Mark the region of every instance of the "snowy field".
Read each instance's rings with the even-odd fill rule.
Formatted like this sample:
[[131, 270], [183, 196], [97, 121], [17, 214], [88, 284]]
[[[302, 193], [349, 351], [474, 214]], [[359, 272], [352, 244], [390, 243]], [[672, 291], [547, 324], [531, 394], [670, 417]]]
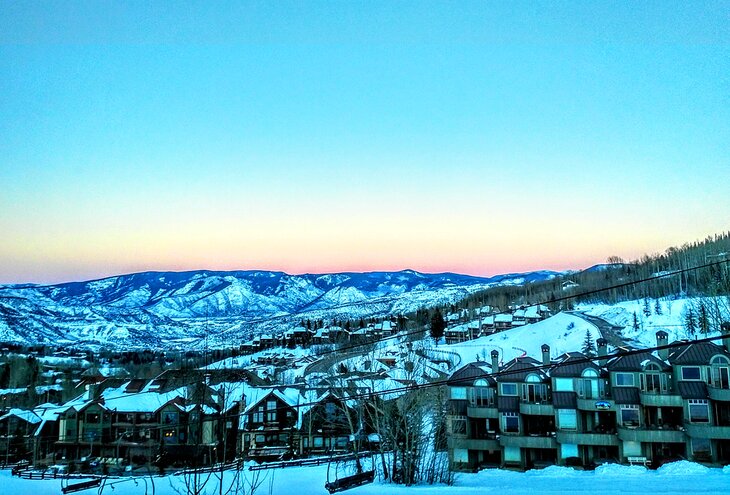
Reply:
[[[656, 471], [634, 466], [604, 465], [593, 471], [582, 471], [556, 466], [524, 473], [494, 469], [485, 470], [475, 474], [458, 474], [454, 486], [443, 485], [406, 487], [380, 483], [376, 483], [352, 489], [346, 493], [354, 495], [374, 495], [397, 494], [428, 495], [432, 494], [453, 495], [490, 493], [510, 495], [561, 494], [609, 495], [684, 494], [724, 494], [730, 487], [730, 466], [723, 469], [706, 467], [685, 461], [665, 465]], [[268, 471], [257, 493], [264, 495], [325, 495], [326, 466], [291, 468]], [[0, 494], [31, 495], [61, 494], [61, 484], [60, 480], [29, 481], [11, 477], [8, 471], [1, 471], [0, 476]], [[108, 486], [101, 493], [120, 495], [134, 495], [153, 494], [151, 483], [147, 478], [147, 489], [143, 478], [136, 482], [128, 480], [113, 487]], [[171, 476], [154, 478], [154, 495], [174, 495], [185, 493], [181, 479]], [[218, 493], [218, 488], [211, 483], [200, 495]], [[79, 493], [91, 495], [99, 493], [97, 488]], [[249, 494], [248, 490], [232, 491], [240, 495]], [[251, 476], [247, 470], [244, 476]]]
[[580, 351], [587, 333], [589, 331], [594, 342], [602, 336], [596, 326], [577, 316], [566, 313], [559, 313], [551, 317], [536, 323], [514, 328], [487, 336], [457, 344], [441, 346], [439, 347], [457, 353], [462, 357], [461, 365], [479, 360], [490, 362], [490, 352], [496, 349], [500, 354], [500, 359], [505, 362], [524, 354], [537, 359], [541, 358], [541, 346], [546, 343], [551, 346], [551, 356], [556, 357], [566, 352]]

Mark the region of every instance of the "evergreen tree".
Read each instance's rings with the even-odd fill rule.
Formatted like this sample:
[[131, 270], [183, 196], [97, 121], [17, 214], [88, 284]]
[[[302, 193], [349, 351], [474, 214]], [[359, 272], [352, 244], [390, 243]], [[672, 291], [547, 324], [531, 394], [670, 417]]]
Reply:
[[705, 302], [701, 302], [699, 308], [697, 320], [697, 324], [700, 331], [705, 335], [709, 332], [710, 326], [709, 318], [707, 309], [704, 303]]
[[688, 336], [695, 336], [697, 328], [697, 324], [694, 312], [692, 308], [688, 307], [685, 313], [685, 329]]
[[438, 340], [443, 337], [446, 326], [446, 323], [440, 310], [438, 308], [431, 317], [430, 324], [430, 334], [433, 339]]
[[644, 298], [643, 307], [643, 312], [646, 317], [649, 317], [651, 314], [651, 310], [649, 304], [648, 298]]
[[638, 317], [636, 312], [634, 312], [633, 315], [633, 328], [636, 332], [637, 331], [639, 330], [639, 324]]
[[655, 299], [654, 312], [657, 315], [662, 315], [663, 313], [662, 307], [660, 301], [657, 299], [656, 301]]
[[582, 348], [582, 352], [587, 356], [591, 356], [595, 355], [596, 350], [595, 346], [590, 330], [586, 330], [586, 334]]

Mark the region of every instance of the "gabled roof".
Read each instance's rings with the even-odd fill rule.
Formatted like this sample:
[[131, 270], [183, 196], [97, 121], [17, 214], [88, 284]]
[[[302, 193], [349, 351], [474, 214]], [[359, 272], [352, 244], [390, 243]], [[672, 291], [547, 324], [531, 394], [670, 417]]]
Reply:
[[606, 367], [610, 371], [625, 371], [636, 372], [643, 371], [647, 364], [652, 363], [660, 367], [661, 370], [666, 371], [670, 369], [669, 365], [648, 351], [640, 353], [620, 356], [610, 359]]
[[6, 414], [0, 417], [0, 421], [8, 419], [14, 417], [31, 424], [39, 424], [42, 420], [35, 412], [28, 410], [21, 409], [17, 408], [11, 408]]
[[476, 363], [470, 363], [464, 366], [452, 374], [449, 378], [447, 384], [451, 386], [461, 386], [463, 387], [472, 386], [476, 380], [483, 379], [487, 380], [489, 386], [493, 386], [496, 382], [494, 378], [490, 375], [491, 371], [491, 367], [486, 363], [478, 362]]
[[528, 356], [523, 356], [515, 358], [504, 365], [499, 371], [499, 373], [496, 377], [497, 382], [520, 382], [525, 381], [526, 377], [531, 374], [538, 374], [542, 380], [546, 380], [547, 376], [544, 371], [536, 367], [542, 365], [542, 363]]
[[717, 355], [723, 355], [730, 358], [730, 354], [723, 347], [710, 342], [687, 342], [687, 344], [673, 349], [670, 352], [668, 359], [672, 365], [709, 365], [712, 358]]
[[550, 369], [549, 373], [551, 377], [581, 377], [583, 372], [587, 369], [592, 369], [600, 374], [601, 369], [591, 361], [587, 361], [589, 357], [579, 352], [569, 352], [571, 353], [566, 353], [559, 357], [555, 365]]

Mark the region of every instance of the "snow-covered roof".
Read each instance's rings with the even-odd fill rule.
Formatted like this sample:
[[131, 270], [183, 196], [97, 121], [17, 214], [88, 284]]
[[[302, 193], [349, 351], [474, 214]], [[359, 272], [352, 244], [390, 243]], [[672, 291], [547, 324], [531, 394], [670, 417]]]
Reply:
[[11, 408], [6, 414], [0, 417], [0, 421], [11, 418], [12, 417], [16, 417], [31, 424], [39, 424], [42, 420], [35, 412], [28, 410], [21, 409], [17, 408]]

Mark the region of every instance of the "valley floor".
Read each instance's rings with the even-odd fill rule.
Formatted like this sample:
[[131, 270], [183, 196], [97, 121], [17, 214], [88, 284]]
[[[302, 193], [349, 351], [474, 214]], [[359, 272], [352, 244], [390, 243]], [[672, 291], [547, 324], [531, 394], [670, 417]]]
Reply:
[[[723, 469], [706, 467], [685, 461], [666, 465], [654, 472], [644, 468], [613, 465], [604, 465], [593, 471], [581, 471], [556, 466], [524, 473], [495, 469], [485, 470], [475, 474], [458, 474], [454, 486], [443, 485], [406, 487], [380, 483], [376, 483], [352, 489], [346, 493], [354, 495], [383, 495], [390, 494], [413, 495], [465, 495], [489, 493], [516, 495], [572, 494], [645, 495], [649, 492], [665, 495], [710, 494], [724, 494], [730, 486], [730, 466]], [[327, 495], [324, 488], [327, 466], [292, 468], [268, 471], [256, 493], [276, 495]], [[108, 486], [100, 493], [119, 495], [173, 495], [186, 493], [183, 481], [179, 476], [154, 477], [154, 493], [149, 480], [140, 479], [136, 481], [128, 479], [112, 487]], [[9, 471], [0, 471], [0, 492], [15, 495], [34, 495], [61, 494], [61, 484], [60, 480], [29, 481], [11, 477]], [[218, 494], [218, 489], [211, 482], [201, 494]], [[242, 489], [230, 493], [243, 495], [250, 492]], [[98, 493], [97, 489], [79, 493], [93, 494]], [[225, 478], [228, 482], [232, 476], [229, 472]], [[244, 476], [251, 477], [251, 473], [246, 470]]]

